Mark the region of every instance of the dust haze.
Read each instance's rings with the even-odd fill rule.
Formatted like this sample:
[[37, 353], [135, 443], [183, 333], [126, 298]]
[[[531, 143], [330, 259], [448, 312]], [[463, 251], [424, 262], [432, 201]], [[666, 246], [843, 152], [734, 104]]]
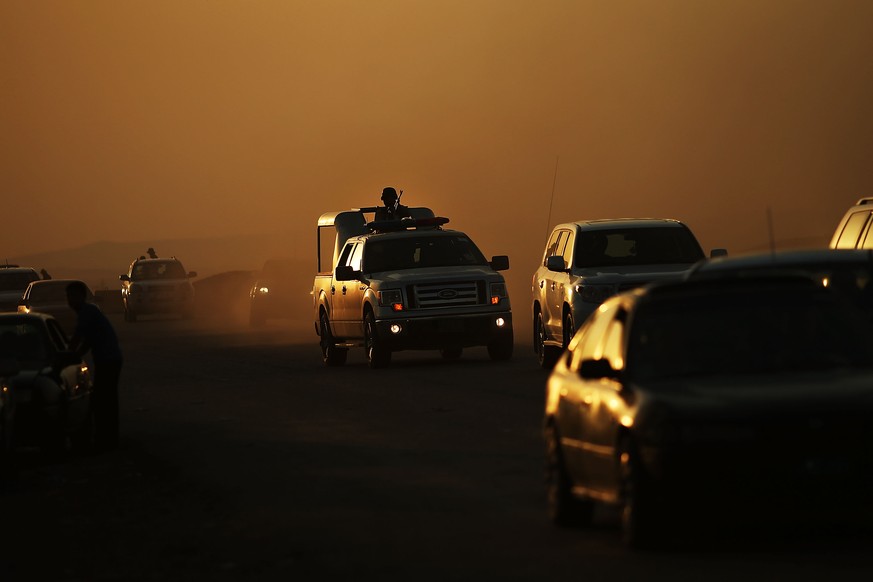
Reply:
[[[290, 256], [309, 266], [300, 276], [305, 294], [312, 283], [315, 221], [322, 212], [375, 204], [384, 185], [404, 189], [404, 204], [428, 206], [471, 235], [486, 255], [510, 254], [509, 283], [520, 338], [528, 308], [528, 283], [551, 225], [581, 218], [668, 217], [686, 221], [706, 248], [725, 247], [733, 254], [769, 247], [767, 212], [772, 212], [776, 247], [824, 246], [847, 206], [873, 191], [868, 165], [873, 149], [873, 3], [864, 0], [825, 2], [815, 0], [622, 2], [487, 0], [430, 2], [378, 0], [211, 2], [186, 1], [51, 3], [8, 0], [0, 6], [0, 132], [0, 181], [4, 208], [0, 255], [9, 261], [106, 242], [134, 247], [184, 240], [180, 248], [157, 249], [178, 256], [203, 279], [229, 271], [255, 271], [270, 256]], [[261, 240], [216, 251], [203, 242], [228, 239]], [[111, 274], [123, 273], [133, 254], [104, 267]]]

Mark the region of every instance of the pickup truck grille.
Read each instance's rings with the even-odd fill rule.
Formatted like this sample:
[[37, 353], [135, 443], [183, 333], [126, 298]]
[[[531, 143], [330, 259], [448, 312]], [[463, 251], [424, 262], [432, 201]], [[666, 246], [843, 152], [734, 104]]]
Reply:
[[477, 284], [475, 281], [458, 282], [411, 285], [412, 306], [419, 308], [438, 308], [476, 305], [484, 302], [484, 283]]

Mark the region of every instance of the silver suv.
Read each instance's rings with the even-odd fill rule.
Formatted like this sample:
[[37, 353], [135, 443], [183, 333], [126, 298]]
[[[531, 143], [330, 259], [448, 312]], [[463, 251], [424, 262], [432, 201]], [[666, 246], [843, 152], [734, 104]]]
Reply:
[[[572, 338], [577, 328], [603, 301], [616, 293], [655, 281], [679, 276], [705, 256], [697, 240], [689, 228], [680, 221], [667, 219], [610, 219], [580, 221], [561, 224], [554, 228], [547, 242], [542, 261], [532, 278], [533, 344], [541, 366], [549, 370]], [[713, 256], [727, 254], [723, 249], [713, 250]]]

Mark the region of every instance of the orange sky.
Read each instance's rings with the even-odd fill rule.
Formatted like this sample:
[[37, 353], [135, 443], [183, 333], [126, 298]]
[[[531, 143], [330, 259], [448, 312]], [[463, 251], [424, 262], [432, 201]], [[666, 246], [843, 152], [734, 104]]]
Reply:
[[10, 257], [77, 246], [100, 240], [129, 241], [266, 232], [285, 233], [309, 253], [316, 216], [326, 211], [377, 203], [382, 186], [404, 188], [404, 203], [431, 206], [474, 237], [487, 255], [508, 252], [523, 271], [543, 250], [556, 158], [559, 162], [551, 224], [583, 218], [650, 216], [677, 218], [689, 223], [707, 249], [722, 245], [733, 252], [767, 247], [766, 208], [774, 210], [776, 237], [784, 245], [826, 243], [846, 207], [862, 195], [873, 195], [873, 2], [804, 0], [560, 1], [495, 0], [195, 1], [3, 1], [0, 5], [0, 173], [4, 213], [0, 255]]

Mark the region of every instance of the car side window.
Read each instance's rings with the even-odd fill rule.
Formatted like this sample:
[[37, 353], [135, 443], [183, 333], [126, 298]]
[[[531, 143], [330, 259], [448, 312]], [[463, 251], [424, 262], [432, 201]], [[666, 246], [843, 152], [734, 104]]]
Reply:
[[574, 238], [573, 233], [569, 231], [565, 231], [566, 235], [564, 242], [564, 246], [562, 252], [563, 257], [567, 268], [573, 268], [573, 242]]
[[855, 248], [860, 237], [861, 233], [867, 222], [870, 215], [870, 211], [854, 212], [849, 218], [836, 244], [836, 248]]
[[360, 271], [361, 269], [362, 256], [363, 252], [364, 244], [357, 244], [354, 249], [349, 260], [349, 264], [354, 271]]
[[355, 243], [348, 243], [344, 248], [339, 258], [338, 263], [339, 266], [345, 266], [349, 265], [349, 261], [353, 250], [355, 246]]
[[556, 230], [549, 239], [549, 243], [546, 247], [546, 253], [543, 257], [543, 265], [545, 265], [548, 258], [557, 255], [564, 255], [564, 247], [567, 242], [567, 236], [568, 232], [565, 230]]

